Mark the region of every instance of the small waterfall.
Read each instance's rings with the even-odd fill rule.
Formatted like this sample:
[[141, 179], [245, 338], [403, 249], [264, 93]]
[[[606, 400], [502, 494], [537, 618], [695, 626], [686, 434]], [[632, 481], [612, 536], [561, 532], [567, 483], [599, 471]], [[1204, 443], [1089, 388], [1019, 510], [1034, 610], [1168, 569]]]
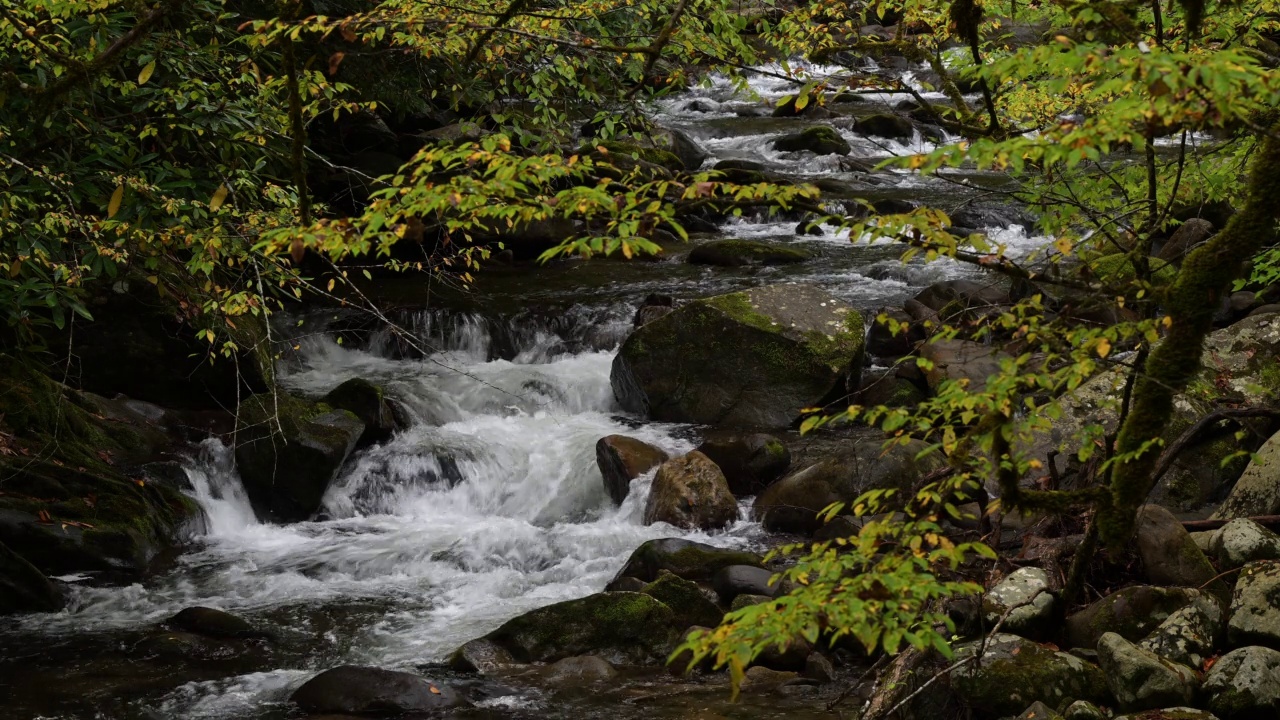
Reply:
[[185, 464], [184, 470], [191, 485], [190, 495], [199, 503], [205, 514], [210, 538], [231, 536], [247, 528], [259, 525], [245, 490], [235, 469], [233, 451], [219, 440], [210, 438], [199, 444], [199, 453]]

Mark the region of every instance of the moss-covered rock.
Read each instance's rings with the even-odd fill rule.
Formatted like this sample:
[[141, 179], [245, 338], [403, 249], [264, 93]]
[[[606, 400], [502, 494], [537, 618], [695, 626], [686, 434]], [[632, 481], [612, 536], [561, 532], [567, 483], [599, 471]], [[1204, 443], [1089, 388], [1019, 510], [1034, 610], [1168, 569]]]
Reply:
[[755, 518], [772, 531], [811, 533], [823, 527], [816, 514], [834, 502], [850, 503], [867, 490], [894, 488], [900, 490], [899, 495], [910, 490], [923, 476], [941, 463], [941, 456], [935, 453], [919, 459], [915, 456], [927, 446], [923, 441], [917, 440], [886, 450], [879, 441], [869, 441], [856, 443], [831, 457], [797, 471], [766, 488], [756, 499], [752, 511]]
[[952, 686], [965, 704], [974, 710], [978, 717], [995, 718], [1019, 713], [1031, 703], [1041, 701], [1056, 709], [1063, 708], [1078, 699], [1108, 705], [1109, 694], [1104, 674], [1095, 666], [1070, 654], [1056, 651], [1015, 635], [1000, 633], [984, 641], [961, 644], [955, 648], [957, 658], [974, 657], [982, 647], [983, 655], [974, 662], [963, 665], [952, 673]]
[[289, 701], [310, 715], [368, 715], [377, 716], [438, 713], [444, 710], [471, 705], [460, 694], [448, 686], [415, 674], [360, 666], [339, 666], [325, 671], [307, 681], [290, 696]]
[[832, 154], [847, 155], [852, 151], [848, 142], [835, 130], [826, 126], [813, 126], [796, 133], [787, 134], [775, 140], [772, 145], [775, 150], [787, 152], [794, 152], [807, 151], [817, 155], [828, 155]]
[[862, 134], [894, 139], [909, 140], [913, 137], [915, 129], [913, 124], [909, 119], [885, 113], [880, 113], [859, 118], [854, 124], [854, 130]]
[[728, 159], [719, 161], [711, 168], [718, 172], [720, 177], [729, 182], [737, 184], [755, 184], [780, 180], [779, 176], [769, 171], [763, 163], [747, 160]]
[[611, 385], [622, 407], [655, 420], [757, 428], [786, 427], [796, 420], [803, 409], [822, 404], [829, 395], [845, 393], [856, 384], [861, 365], [864, 327], [861, 315], [826, 292], [808, 285], [772, 285], [687, 303], [674, 311], [636, 330], [622, 345], [611, 370]]
[[724, 528], [738, 519], [738, 506], [719, 467], [700, 452], [694, 451], [682, 456], [666, 461], [658, 469], [651, 487], [644, 514], [644, 524], [663, 522], [682, 528], [707, 530]]
[[1234, 646], [1257, 644], [1280, 649], [1280, 561], [1255, 561], [1244, 566], [1239, 573], [1231, 602], [1227, 627], [1228, 641]]
[[667, 538], [647, 541], [636, 549], [615, 578], [615, 582], [621, 578], [634, 578], [646, 582], [656, 581], [661, 572], [666, 571], [685, 579], [698, 581], [709, 580], [722, 568], [734, 565], [748, 565], [763, 568], [763, 559], [759, 554], [738, 550], [720, 548], [698, 542], [677, 538]]
[[696, 583], [679, 577], [668, 571], [661, 571], [657, 580], [643, 587], [640, 592], [653, 597], [669, 607], [675, 613], [676, 622], [682, 627], [693, 625], [712, 627], [719, 625], [724, 613], [706, 594]]
[[1132, 643], [1115, 633], [1106, 633], [1100, 638], [1097, 648], [1099, 662], [1113, 695], [1123, 710], [1140, 710], [1189, 705], [1193, 701], [1200, 683], [1193, 669], [1170, 661]]
[[198, 525], [201, 515], [196, 503], [168, 484], [147, 474], [144, 466], [168, 450], [173, 440], [163, 425], [165, 412], [158, 408], [138, 409], [134, 404], [67, 389], [27, 362], [0, 355], [0, 439], [14, 454], [0, 453], [0, 477], [4, 477], [4, 493], [0, 494], [0, 542], [47, 576], [96, 571], [106, 579], [136, 580], [145, 573], [154, 559], [184, 542]]
[[550, 662], [569, 657], [588, 654], [598, 655], [614, 663], [633, 664], [658, 663], [664, 661], [685, 625], [680, 624], [671, 608], [648, 594], [625, 592], [605, 592], [540, 608], [510, 620], [484, 638], [506, 650], [519, 662]]
[[733, 267], [753, 265], [768, 266], [799, 263], [810, 259], [811, 254], [801, 249], [756, 241], [736, 239], [727, 239], [708, 242], [695, 246], [688, 256], [687, 262], [694, 264]]
[[363, 423], [365, 428], [359, 440], [360, 446], [387, 441], [395, 431], [403, 429], [390, 402], [385, 396], [382, 388], [366, 380], [353, 378], [344, 382], [327, 394], [323, 399], [324, 403], [335, 409], [348, 411]]
[[1067, 618], [1065, 629], [1065, 639], [1068, 647], [1094, 649], [1103, 634], [1114, 631], [1126, 640], [1135, 642], [1144, 638], [1176, 611], [1203, 597], [1198, 591], [1184, 588], [1166, 588], [1140, 585], [1122, 589], [1097, 601]]
[[1250, 718], [1271, 718], [1280, 717], [1280, 652], [1268, 648], [1253, 646], [1235, 650], [1220, 657], [1208, 672], [1204, 684], [1204, 690], [1209, 696], [1208, 707], [1223, 720], [1246, 720]]
[[241, 404], [238, 415], [235, 456], [239, 473], [255, 510], [261, 517], [284, 522], [306, 520], [319, 509], [324, 492], [364, 432], [364, 424], [348, 410], [335, 410], [323, 403], [316, 403], [281, 392], [255, 395]]

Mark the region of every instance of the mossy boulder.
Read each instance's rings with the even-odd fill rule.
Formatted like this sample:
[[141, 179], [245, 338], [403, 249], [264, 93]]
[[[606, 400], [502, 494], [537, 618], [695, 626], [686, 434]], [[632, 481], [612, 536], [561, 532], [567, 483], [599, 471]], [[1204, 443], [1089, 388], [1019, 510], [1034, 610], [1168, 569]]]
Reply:
[[352, 412], [344, 410], [334, 410], [326, 404], [313, 402], [281, 392], [253, 396], [240, 405], [238, 416], [235, 456], [238, 470], [250, 500], [259, 516], [265, 519], [286, 522], [307, 520], [320, 508], [323, 494], [363, 434], [366, 427]]
[[1280, 561], [1256, 561], [1247, 564], [1240, 570], [1231, 601], [1227, 626], [1228, 640], [1232, 646], [1259, 645], [1280, 649]]
[[695, 246], [687, 257], [687, 263], [727, 267], [752, 266], [770, 266], [800, 263], [810, 259], [811, 254], [801, 249], [756, 241], [735, 239], [727, 239], [708, 242]]
[[909, 140], [913, 137], [915, 130], [914, 124], [908, 119], [893, 114], [881, 113], [862, 117], [854, 122], [854, 130], [862, 134], [892, 139]]
[[1223, 720], [1244, 720], [1280, 717], [1280, 652], [1265, 647], [1251, 646], [1232, 651], [1220, 657], [1208, 671], [1203, 688], [1209, 696], [1208, 707]]
[[13, 454], [0, 454], [0, 477], [4, 478], [4, 493], [0, 495], [0, 543], [44, 574], [52, 576], [82, 572], [99, 572], [101, 579], [135, 581], [146, 573], [154, 559], [184, 543], [199, 526], [201, 515], [197, 504], [163, 479], [147, 474], [148, 463], [169, 451], [174, 440], [164, 424], [168, 416], [159, 408], [141, 406], [126, 400], [110, 400], [64, 387], [29, 363], [0, 354], [0, 438]]
[[709, 580], [722, 568], [734, 565], [748, 565], [763, 568], [763, 558], [758, 554], [740, 550], [722, 548], [677, 537], [646, 541], [637, 548], [617, 575], [614, 582], [622, 578], [635, 578], [647, 583], [655, 581], [664, 570], [684, 579], [699, 581]]
[[786, 134], [772, 142], [772, 147], [776, 150], [786, 152], [796, 152], [807, 151], [817, 155], [847, 155], [852, 151], [849, 143], [833, 128], [825, 126], [813, 126], [796, 133]]
[[720, 160], [713, 165], [712, 169], [719, 173], [722, 179], [735, 184], [755, 184], [780, 180], [778, 175], [768, 170], [764, 164], [756, 161], [733, 159]]
[[434, 713], [449, 709], [471, 705], [460, 694], [448, 686], [415, 674], [361, 666], [339, 666], [325, 671], [307, 681], [290, 696], [289, 701], [310, 715], [368, 715], [380, 717], [395, 715]]
[[1280, 511], [1280, 432], [1267, 440], [1251, 459], [1225, 500], [1212, 516], [1217, 519], [1232, 519], [1254, 516], [1273, 515]]
[[657, 580], [644, 586], [639, 592], [655, 598], [670, 608], [675, 615], [676, 622], [682, 626], [694, 625], [712, 627], [719, 625], [724, 613], [706, 594], [696, 583], [679, 577], [668, 571], [661, 571]]
[[1123, 710], [1142, 710], [1191, 704], [1198, 690], [1199, 680], [1194, 669], [1170, 661], [1125, 639], [1116, 633], [1106, 633], [1099, 640], [1097, 650], [1099, 662], [1113, 695]]
[[364, 424], [364, 430], [358, 444], [362, 446], [386, 441], [398, 430], [404, 429], [390, 400], [386, 398], [381, 387], [361, 378], [352, 378], [342, 383], [327, 394], [323, 399], [324, 403], [335, 409], [348, 411]]
[[672, 609], [651, 595], [631, 592], [604, 592], [539, 608], [511, 620], [483, 638], [508, 651], [519, 662], [549, 662], [580, 655], [598, 655], [615, 664], [650, 664], [664, 661], [684, 628]]
[[862, 360], [864, 328], [861, 315], [821, 289], [799, 284], [766, 286], [690, 302], [639, 328], [624, 342], [612, 365], [611, 385], [622, 408], [658, 421], [701, 423], [733, 427], [773, 428], [790, 426], [805, 408], [823, 404], [828, 397], [843, 395], [856, 386]]
[[1168, 588], [1140, 585], [1122, 589], [1097, 601], [1067, 618], [1064, 633], [1067, 647], [1094, 649], [1102, 635], [1113, 631], [1128, 641], [1137, 642], [1152, 632], [1176, 611], [1205, 597], [1197, 590], [1181, 588]]
[[1071, 654], [1060, 652], [1015, 635], [999, 633], [986, 640], [961, 644], [955, 648], [957, 659], [976, 656], [980, 648], [984, 652], [976, 661], [961, 666], [951, 674], [952, 686], [963, 702], [980, 718], [995, 718], [1018, 714], [1030, 704], [1039, 701], [1055, 708], [1062, 708], [1079, 699], [1101, 704], [1109, 704], [1109, 693], [1105, 677], [1097, 667]]
[[863, 493], [872, 489], [897, 489], [900, 496], [909, 491], [922, 477], [941, 463], [941, 456], [936, 453], [920, 458], [915, 457], [928, 446], [922, 441], [914, 440], [904, 445], [896, 445], [886, 450], [879, 441], [859, 442], [841, 450], [832, 457], [817, 462], [787, 476], [766, 488], [755, 500], [752, 513], [769, 530], [780, 532], [810, 533], [819, 530], [823, 525], [817, 514], [834, 502], [850, 503]]
[[723, 472], [731, 492], [737, 497], [755, 495], [783, 476], [791, 466], [791, 454], [785, 443], [775, 436], [762, 433], [743, 433], [728, 431], [711, 432], [696, 449], [712, 460]]
[[699, 530], [723, 529], [738, 519], [738, 506], [719, 467], [700, 452], [694, 451], [683, 456], [671, 459], [660, 465], [653, 481], [644, 514], [645, 525], [661, 522], [688, 529]]

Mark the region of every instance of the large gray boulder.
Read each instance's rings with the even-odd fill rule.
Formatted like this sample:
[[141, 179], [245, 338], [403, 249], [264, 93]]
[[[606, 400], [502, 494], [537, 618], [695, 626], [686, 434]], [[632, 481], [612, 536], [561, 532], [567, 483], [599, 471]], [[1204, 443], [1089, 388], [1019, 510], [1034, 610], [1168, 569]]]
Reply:
[[[1000, 633], [987, 639], [981, 656], [975, 661], [962, 665], [952, 673], [952, 687], [965, 705], [978, 710], [982, 717], [997, 718], [1021, 713], [1031, 702], [1042, 701], [1059, 708], [1079, 699], [1108, 705], [1109, 692], [1103, 673], [1095, 666], [1071, 654], [1056, 651], [1016, 635]], [[955, 649], [957, 660], [976, 656], [984, 641], [976, 641], [958, 645]]]
[[1209, 698], [1208, 707], [1223, 720], [1260, 720], [1280, 717], [1280, 652], [1269, 648], [1251, 646], [1235, 650], [1220, 657], [1208, 672], [1203, 687]]
[[1238, 575], [1229, 613], [1228, 628], [1228, 641], [1234, 646], [1254, 644], [1280, 648], [1280, 561], [1257, 561], [1244, 566]]
[[1209, 596], [1200, 596], [1190, 604], [1175, 611], [1150, 634], [1139, 643], [1140, 647], [1170, 661], [1195, 668], [1201, 667], [1205, 659], [1212, 655], [1225, 631], [1223, 611], [1217, 600]]
[[1195, 671], [1188, 667], [1167, 660], [1126, 640], [1116, 633], [1106, 633], [1100, 638], [1097, 648], [1099, 662], [1114, 696], [1124, 710], [1143, 710], [1191, 704], [1199, 684]]
[[1212, 517], [1216, 519], [1230, 519], [1280, 513], [1280, 432], [1265, 442], [1258, 450], [1233, 487], [1229, 495]]
[[909, 491], [926, 474], [943, 463], [940, 454], [933, 453], [922, 458], [915, 457], [928, 446], [923, 441], [912, 441], [904, 445], [895, 445], [887, 449], [878, 441], [857, 442], [833, 456], [795, 472], [769, 486], [755, 499], [752, 515], [768, 529], [777, 532], [815, 532], [823, 526], [816, 514], [834, 502], [851, 503], [864, 492], [874, 489], [897, 488], [900, 496]]
[[999, 373], [1002, 360], [1013, 358], [998, 348], [971, 341], [952, 339], [924, 343], [917, 349], [918, 355], [932, 364], [924, 373], [930, 388], [935, 391], [947, 380], [962, 382], [973, 392], [984, 389], [988, 378]]
[[308, 714], [371, 715], [383, 716], [416, 713], [432, 713], [468, 705], [467, 701], [451, 688], [414, 674], [360, 666], [341, 666], [321, 673], [298, 688], [289, 700]]
[[1237, 518], [1229, 522], [1213, 534], [1210, 546], [1211, 551], [1224, 571], [1240, 567], [1252, 561], [1280, 559], [1280, 536], [1251, 520], [1243, 518]]
[[992, 626], [1004, 619], [1003, 629], [1010, 633], [1034, 639], [1043, 638], [1051, 628], [1056, 597], [1050, 592], [1049, 576], [1042, 568], [1026, 567], [1017, 570], [1006, 577], [983, 596], [983, 610], [987, 626]]
[[734, 427], [775, 428], [790, 426], [804, 410], [855, 387], [862, 360], [864, 327], [861, 315], [825, 291], [809, 285], [790, 284], [766, 286], [690, 302], [639, 328], [624, 342], [612, 365], [611, 382], [615, 395], [624, 409], [662, 421], [699, 423]]
[[688, 529], [722, 529], [738, 519], [738, 506], [719, 467], [702, 453], [694, 451], [683, 456], [669, 460], [660, 465], [654, 479], [644, 513], [645, 525], [661, 522]]
[[238, 412], [235, 457], [238, 470], [249, 498], [259, 516], [265, 519], [288, 522], [307, 520], [320, 508], [324, 493], [364, 433], [366, 427], [353, 413], [279, 392], [255, 395], [241, 404]]

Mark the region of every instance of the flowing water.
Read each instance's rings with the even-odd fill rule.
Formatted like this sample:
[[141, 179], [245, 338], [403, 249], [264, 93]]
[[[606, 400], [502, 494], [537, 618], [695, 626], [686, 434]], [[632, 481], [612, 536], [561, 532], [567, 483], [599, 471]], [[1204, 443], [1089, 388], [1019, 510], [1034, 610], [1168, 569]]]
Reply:
[[[299, 348], [283, 366], [284, 385], [315, 398], [352, 376], [379, 383], [409, 410], [412, 428], [352, 458], [328, 491], [318, 520], [284, 526], [260, 523], [250, 509], [227, 447], [213, 439], [192, 450], [186, 469], [191, 492], [207, 514], [208, 532], [166, 572], [140, 585], [102, 588], [71, 577], [72, 605], [61, 613], [23, 617], [0, 626], [0, 689], [8, 681], [15, 717], [282, 718], [288, 693], [320, 669], [346, 663], [413, 669], [440, 663], [455, 648], [529, 609], [599, 591], [641, 542], [676, 535], [732, 548], [760, 546], [764, 535], [745, 517], [726, 531], [707, 535], [640, 523], [649, 477], [638, 478], [621, 508], [608, 501], [595, 463], [594, 442], [610, 433], [627, 433], [678, 454], [697, 444], [698, 428], [641, 422], [618, 411], [608, 382], [611, 362], [638, 300], [651, 291], [689, 297], [771, 282], [804, 281], [821, 285], [862, 309], [897, 303], [931, 282], [971, 273], [955, 263], [901, 264], [893, 247], [851, 243], [846, 233], [797, 238], [794, 223], [757, 218], [734, 221], [723, 230], [726, 236], [763, 239], [809, 248], [817, 259], [787, 268], [735, 269], [693, 267], [674, 256], [659, 262], [565, 262], [552, 267], [486, 271], [469, 311], [426, 311], [409, 282], [386, 281], [379, 290], [402, 310], [396, 316], [429, 349], [410, 353], [381, 331], [338, 344], [340, 313], [318, 313], [303, 318]], [[724, 82], [667, 101], [654, 111], [662, 122], [685, 129], [716, 158], [749, 158], [799, 178], [846, 176], [830, 159], [768, 150], [769, 140], [808, 121], [744, 117], [744, 108], [766, 109], [794, 86], [763, 76], [752, 84], [763, 100], [743, 98]], [[482, 705], [502, 717], [684, 717], [686, 706], [724, 702], [724, 687], [714, 686], [715, 700], [694, 690], [653, 690], [656, 678], [641, 675], [623, 697], [558, 700], [518, 684], [484, 688]], [[193, 604], [223, 608], [278, 630], [277, 646], [245, 657], [192, 660], [148, 656], [139, 650], [164, 619]], [[879, 173], [879, 191], [964, 201], [966, 190], [937, 186], [905, 174]], [[876, 158], [923, 149], [929, 142], [894, 143], [845, 132], [859, 157]], [[1020, 226], [991, 226], [987, 233], [1020, 254], [1040, 243]], [[775, 698], [756, 718], [775, 711], [805, 717]]]

